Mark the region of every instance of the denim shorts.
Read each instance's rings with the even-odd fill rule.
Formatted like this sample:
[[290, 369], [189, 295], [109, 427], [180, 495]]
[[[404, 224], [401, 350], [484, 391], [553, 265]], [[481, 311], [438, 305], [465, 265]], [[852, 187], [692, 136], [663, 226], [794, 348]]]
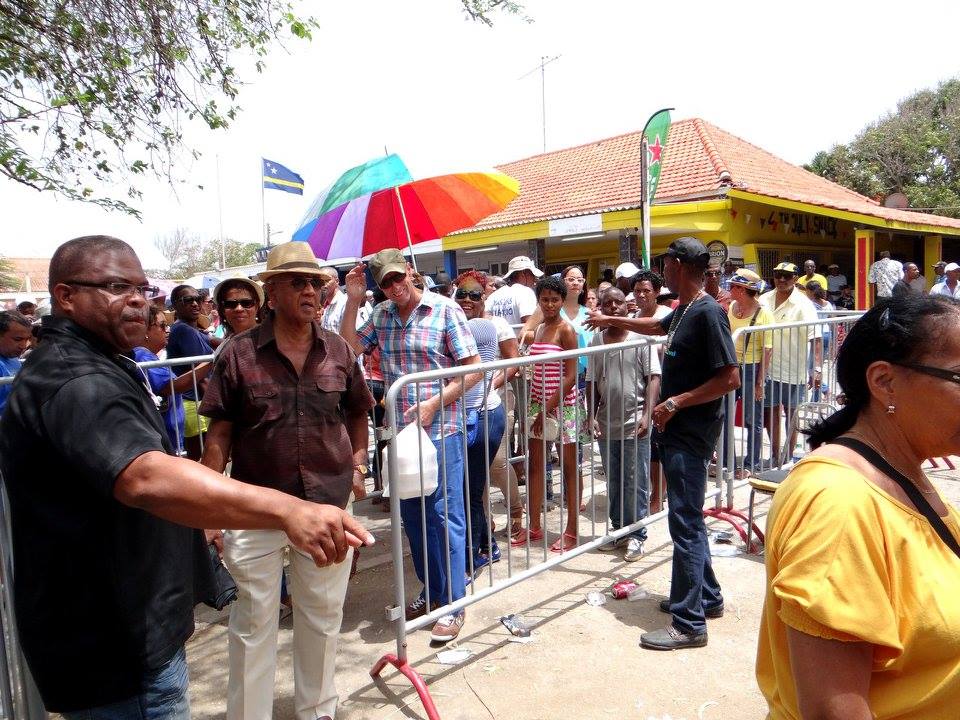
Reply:
[[767, 379], [765, 383], [763, 405], [765, 408], [769, 408], [781, 405], [791, 409], [796, 408], [800, 403], [805, 401], [807, 387], [806, 384], [798, 384], [784, 383]]

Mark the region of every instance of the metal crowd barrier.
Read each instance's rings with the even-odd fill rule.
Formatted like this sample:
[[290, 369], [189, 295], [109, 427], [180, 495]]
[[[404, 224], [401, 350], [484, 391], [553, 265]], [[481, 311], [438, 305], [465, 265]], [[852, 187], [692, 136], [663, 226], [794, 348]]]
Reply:
[[[837, 396], [840, 390], [836, 375], [836, 355], [850, 329], [864, 312], [843, 311], [825, 314], [816, 321], [786, 323], [740, 328], [733, 333], [734, 348], [745, 349], [745, 360], [752, 360], [758, 347], [763, 348], [768, 337], [773, 345], [762, 396], [753, 390], [759, 367], [758, 362], [740, 363], [740, 389], [728, 394], [725, 400], [725, 420], [720, 439], [715, 472], [731, 487], [734, 480], [758, 480], [775, 484], [781, 482], [795, 463], [807, 452], [802, 433], [814, 423], [838, 409]], [[752, 517], [718, 505], [711, 514], [730, 521], [743, 539], [749, 552], [759, 548], [751, 541], [754, 535], [762, 544], [764, 535], [752, 522]], [[815, 387], [811, 375], [820, 354], [821, 377]]]
[[[388, 619], [396, 623], [396, 652], [383, 656], [370, 671], [376, 676], [390, 663], [413, 683], [430, 718], [439, 717], [425, 684], [408, 662], [406, 635], [450, 614], [666, 517], [666, 509], [649, 515], [649, 507], [634, 509], [634, 516], [647, 515], [616, 530], [611, 526], [609, 506], [597, 517], [603, 490], [609, 495], [613, 482], [619, 486], [619, 517], [625, 518], [627, 484], [622, 465], [619, 478], [607, 476], [590, 427], [575, 437], [577, 492], [571, 497], [563, 481], [564, 471], [571, 472], [560, 445], [554, 462], [548, 438], [531, 438], [526, 419], [531, 384], [538, 377], [542, 380], [550, 371], [562, 373], [564, 360], [585, 357], [596, 367], [619, 370], [642, 359], [648, 364], [660, 346], [650, 338], [633, 341], [487, 363], [408, 375], [386, 390], [385, 428], [371, 443], [374, 449], [378, 439], [389, 442], [388, 477], [399, 478], [397, 437], [403, 424], [398, 414], [401, 394], [409, 391], [418, 400], [430, 384], [483, 373], [481, 392], [486, 397], [496, 373], [517, 370], [516, 377], [497, 390], [508, 417], [498, 451], [484, 458], [482, 475], [473, 478], [467, 467], [467, 407], [462, 401], [456, 414], [449, 406], [442, 411], [458, 430], [457, 452], [463, 456], [463, 477], [455, 495], [462, 493], [462, 517], [449, 524], [459, 509], [446, 501], [454, 486], [445, 483], [447, 445], [441, 445], [437, 460], [442, 502], [441, 536], [433, 535], [441, 547], [443, 575], [464, 572], [464, 594], [454, 598], [453, 584], [432, 576], [427, 529], [428, 506], [423, 491], [424, 469], [420, 444], [419, 493], [402, 507], [398, 493], [390, 493], [391, 539], [395, 577], [395, 603], [386, 608]], [[730, 393], [725, 401], [726, 418], [718, 445], [713, 482], [704, 499], [714, 498], [714, 507], [705, 509], [705, 515], [730, 522], [747, 542], [746, 517], [733, 507], [734, 491], [747, 483], [744, 460], [750, 451], [749, 428], [756, 428], [756, 403], [736, 409], [746, 383], [752, 381], [752, 369], [740, 365], [741, 391]], [[772, 333], [775, 347], [780, 347], [779, 368], [783, 376], [807, 371], [816, 340], [829, 328], [830, 339], [823, 354], [820, 400], [833, 404], [836, 394], [835, 353], [850, 327], [863, 313], [838, 313], [814, 322], [748, 327], [734, 333], [735, 346], [747, 338], [762, 343], [763, 333]], [[3, 641], [0, 650], [0, 706], [4, 718], [32, 718], [28, 691], [12, 618], [12, 568], [5, 499], [0, 496], [0, 629]], [[759, 450], [759, 463], [750, 469], [756, 475], [789, 469], [796, 447], [789, 441], [799, 419], [799, 405], [813, 401], [813, 392], [794, 403], [782, 386], [775, 399], [790, 410], [778, 419], [780, 450], [773, 449], [769, 424], [764, 424], [752, 447]], [[445, 584], [440, 604], [408, 622], [403, 613], [408, 601], [403, 526], [419, 533], [425, 595]], [[526, 528], [534, 511], [543, 514], [543, 537], [512, 548], [510, 541], [511, 506], [516, 507], [520, 493], [509, 474], [519, 468], [528, 489], [522, 502]], [[480, 483], [487, 525], [479, 530], [480, 542], [489, 549], [497, 539], [504, 559], [477, 569], [469, 498]], [[564, 528], [563, 501], [577, 505], [577, 533], [571, 548], [551, 553], [550, 543]], [[595, 384], [584, 389], [578, 365], [578, 399], [572, 410], [572, 422], [578, 427], [588, 419], [587, 405], [595, 406]], [[531, 443], [538, 443], [544, 492], [538, 508], [531, 508]], [[489, 521], [495, 514], [491, 485], [501, 488], [508, 532], [497, 538]], [[213, 355], [141, 363], [144, 374], [153, 367], [195, 366], [213, 360]], [[475, 442], [490, 445], [490, 414], [483, 413]], [[451, 531], [463, 534], [463, 560], [452, 560]], [[607, 406], [606, 427], [611, 428], [626, 416], [623, 403], [618, 412]], [[495, 458], [508, 479], [498, 483], [490, 471]], [[583, 489], [590, 494], [589, 517], [578, 509]], [[621, 438], [609, 440], [608, 453], [618, 444], [622, 458], [625, 444]], [[810, 336], [787, 351], [793, 333]], [[518, 453], [509, 452], [511, 435], [517, 440]], [[642, 412], [650, 434], [649, 403]], [[191, 388], [200, 390], [195, 377]]]
[[[659, 351], [659, 344], [648, 338], [627, 342], [484, 363], [481, 369], [489, 374], [518, 368], [518, 410], [521, 420], [504, 431], [517, 433], [526, 452], [509, 458], [509, 462], [522, 462], [526, 478], [525, 527], [529, 528], [533, 512], [544, 514], [543, 537], [532, 541], [528, 535], [520, 548], [510, 546], [510, 533], [500, 539], [503, 562], [487, 564], [475, 573], [476, 551], [469, 502], [471, 485], [481, 483], [486, 494], [484, 505], [488, 521], [478, 534], [490, 552], [495, 537], [489, 521], [493, 514], [493, 502], [490, 495], [492, 454], [482, 462], [483, 474], [472, 478], [465, 462], [463, 475], [445, 476], [448, 451], [467, 456], [467, 409], [461, 401], [457, 413], [447, 406], [444, 419], [456, 425], [455, 439], [440, 443], [437, 450], [438, 488], [435, 498], [425, 497], [423, 450], [431, 450], [421, 434], [413, 461], [419, 463], [419, 495], [402, 501], [392, 486], [390, 490], [391, 531], [395, 579], [395, 602], [386, 608], [387, 619], [396, 623], [396, 653], [384, 654], [369, 672], [376, 677], [390, 663], [414, 684], [429, 718], [439, 718], [425, 683], [407, 660], [407, 634], [590, 551], [624, 537], [646, 525], [666, 517], [666, 510], [649, 515], [647, 506], [635, 514], [641, 518], [616, 530], [611, 527], [609, 508], [598, 518], [597, 490], [616, 482], [622, 490], [626, 485], [622, 465], [620, 477], [600, 480], [599, 455], [595, 450], [593, 434], [576, 436], [577, 470], [585, 489], [588, 482], [592, 501], [589, 519], [582, 518], [579, 493], [570, 498], [562, 480], [565, 467], [562, 449], [557, 454], [560, 480], [557, 498], [562, 509], [564, 499], [576, 506], [577, 532], [571, 548], [551, 553], [552, 527], [559, 532], [561, 545], [568, 540], [562, 536], [564, 513], [561, 508], [559, 526], [545, 493], [539, 507], [531, 507], [531, 448], [540, 445], [541, 470], [547, 490], [554, 485], [548, 439], [531, 438], [523, 409], [533, 379], [553, 371], [562, 373], [564, 360], [585, 357], [593, 364], [621, 368]], [[387, 390], [385, 436], [389, 441], [388, 478], [397, 478], [400, 471], [398, 436], [403, 423], [398, 415], [402, 393], [416, 401], [430, 396], [430, 385], [479, 374], [477, 365], [406, 375]], [[403, 532], [412, 537], [410, 561], [420, 565], [425, 599], [440, 597], [438, 606], [427, 605], [422, 615], [406, 620], [405, 607], [417, 594], [408, 596]], [[572, 411], [574, 423], [587, 419], [584, 400], [592, 406], [596, 397], [580, 393]], [[476, 442], [489, 442], [490, 417], [484, 413]], [[607, 428], [623, 422], [623, 402], [618, 416], [610, 417], [611, 408], [607, 406]], [[704, 498], [716, 497], [720, 505], [720, 478]], [[625, 502], [637, 502], [620, 491], [620, 518], [624, 518]], [[511, 501], [508, 489], [504, 498], [509, 529]], [[464, 594], [453, 588], [460, 586], [455, 573], [464, 573]], [[643, 415], [649, 431], [650, 404], [645, 404]], [[491, 377], [484, 375], [482, 394], [486, 397]], [[619, 444], [623, 458], [624, 438], [610, 440]], [[439, 547], [430, 548], [431, 535]], [[507, 393], [501, 392], [501, 402], [507, 402]], [[418, 415], [415, 421], [419, 432], [422, 426]], [[455, 442], [459, 447], [455, 450], [447, 445]], [[647, 478], [633, 478], [634, 482], [644, 482]]]

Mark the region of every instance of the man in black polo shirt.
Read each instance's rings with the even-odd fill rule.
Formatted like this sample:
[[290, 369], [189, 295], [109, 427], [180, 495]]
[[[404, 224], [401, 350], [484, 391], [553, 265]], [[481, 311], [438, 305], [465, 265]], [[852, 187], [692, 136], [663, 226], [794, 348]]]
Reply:
[[104, 235], [73, 239], [60, 247], [51, 260], [49, 278], [53, 315], [44, 318], [43, 341], [25, 362], [0, 424], [0, 463], [11, 503], [15, 607], [22, 648], [47, 709], [70, 718], [188, 718], [187, 675], [183, 647], [193, 630], [194, 560], [205, 552], [201, 534], [190, 527], [280, 528], [320, 566], [344, 560], [349, 546], [373, 541], [363, 528], [340, 508], [307, 502], [273, 490], [232, 481], [199, 464], [171, 456], [169, 440], [142, 373], [124, 354], [143, 341], [152, 293], [136, 255], [126, 243]]
[[661, 463], [667, 480], [669, 529], [674, 545], [670, 599], [660, 602], [660, 609], [673, 615], [673, 623], [665, 629], [641, 635], [642, 648], [666, 650], [707, 645], [706, 618], [722, 616], [723, 598], [711, 564], [706, 529], [702, 513], [708, 465], [722, 426], [721, 397], [739, 386], [738, 366], [726, 313], [703, 289], [704, 272], [711, 257], [701, 242], [689, 236], [671, 242], [664, 259], [664, 275], [667, 286], [678, 293], [679, 304], [673, 313], [659, 320], [652, 318], [615, 318], [594, 314], [586, 323], [597, 328], [615, 326], [649, 335], [667, 335], [662, 368], [661, 401], [652, 411], [652, 421], [660, 432]]

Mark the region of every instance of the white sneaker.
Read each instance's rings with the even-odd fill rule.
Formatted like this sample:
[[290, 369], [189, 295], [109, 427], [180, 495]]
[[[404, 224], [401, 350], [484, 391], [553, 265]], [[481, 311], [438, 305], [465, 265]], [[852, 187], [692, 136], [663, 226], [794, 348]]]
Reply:
[[625, 536], [626, 537], [621, 537], [616, 540], [603, 545], [597, 548], [600, 552], [611, 553], [616, 553], [627, 545], [629, 538]]
[[643, 543], [639, 540], [637, 538], [631, 537], [629, 541], [623, 558], [625, 562], [632, 562], [641, 558], [643, 554]]

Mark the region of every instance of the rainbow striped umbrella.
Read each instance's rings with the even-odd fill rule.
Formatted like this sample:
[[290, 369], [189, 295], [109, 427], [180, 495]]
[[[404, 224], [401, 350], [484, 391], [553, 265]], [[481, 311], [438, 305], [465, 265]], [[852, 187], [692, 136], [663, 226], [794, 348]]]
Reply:
[[413, 256], [413, 245], [443, 237], [454, 231], [471, 227], [485, 217], [505, 208], [519, 193], [519, 182], [502, 173], [468, 172], [397, 183], [353, 197], [332, 208], [325, 198], [316, 200], [292, 240], [309, 242], [318, 259], [341, 258], [364, 258], [384, 249], [409, 247]]

